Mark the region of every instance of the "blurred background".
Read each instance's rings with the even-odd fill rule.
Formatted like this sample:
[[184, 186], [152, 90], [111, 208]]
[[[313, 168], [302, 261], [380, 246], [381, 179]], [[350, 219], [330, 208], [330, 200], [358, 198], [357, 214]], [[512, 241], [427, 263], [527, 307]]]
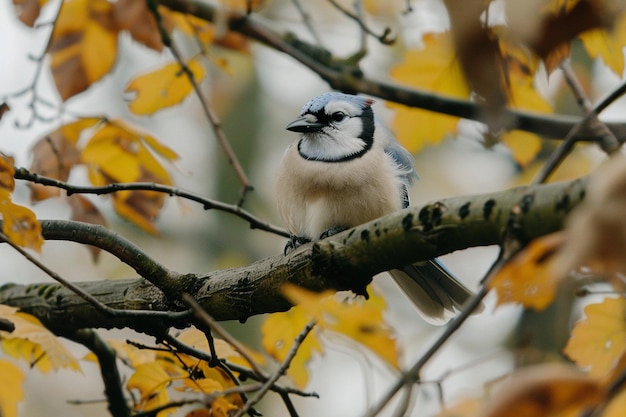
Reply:
[[[217, 144], [196, 97], [190, 96], [181, 105], [161, 111], [150, 117], [136, 117], [126, 109], [130, 97], [123, 91], [131, 78], [171, 60], [171, 54], [148, 49], [122, 34], [115, 70], [87, 91], [65, 102], [59, 117], [59, 99], [46, 66], [36, 86], [36, 93], [55, 106], [38, 105], [38, 110], [45, 120], [33, 120], [30, 106], [32, 92], [17, 97], [13, 94], [32, 85], [35, 67], [32, 57], [42, 55], [50, 29], [44, 25], [35, 31], [18, 22], [11, 2], [0, 2], [0, 63], [0, 97], [8, 97], [11, 109], [0, 121], [0, 151], [15, 157], [16, 166], [30, 166], [32, 146], [38, 139], [75, 115], [118, 117], [146, 130], [180, 154], [180, 159], [169, 167], [177, 187], [233, 204], [240, 196], [240, 184]], [[329, 89], [319, 77], [290, 58], [253, 42], [248, 55], [215, 47], [210, 53], [215, 60], [226, 59], [228, 72], [216, 65], [205, 66], [209, 75], [202, 84], [203, 92], [222, 120], [226, 135], [255, 187], [244, 204], [245, 209], [273, 224], [280, 224], [274, 205], [274, 175], [284, 149], [298, 137], [284, 129], [308, 99]], [[249, 230], [248, 224], [233, 216], [203, 208], [175, 197], [168, 198], [156, 224], [161, 234], [153, 237], [117, 217], [104, 197], [87, 196], [103, 211], [111, 228], [132, 241], [168, 267], [181, 272], [203, 272], [242, 265], [281, 253], [286, 240], [262, 231]], [[461, 120], [458, 133], [437, 146], [427, 147], [414, 156], [420, 180], [411, 191], [413, 205], [441, 198], [500, 190], [528, 182], [537, 166], [520, 168], [503, 145], [485, 147], [480, 124]], [[521, 311], [511, 305], [494, 309], [494, 300], [488, 297], [484, 313], [472, 317], [424, 370], [423, 381], [440, 381], [445, 402], [482, 393], [484, 383], [498, 378], [511, 369], [513, 359], [505, 349]], [[312, 378], [307, 390], [318, 392], [320, 399], [293, 398], [301, 416], [335, 415], [359, 416], [384, 392], [397, 376], [374, 357], [342, 339], [326, 336], [325, 355], [310, 362]], [[383, 46], [370, 38], [368, 54], [361, 64], [366, 75], [373, 78], [388, 79], [390, 67], [398, 63], [406, 49], [420, 46], [423, 33], [444, 30], [449, 26], [445, 8], [439, 0], [412, 1], [413, 12], [405, 13], [406, 1], [365, 2], [379, 11], [368, 23], [380, 33], [388, 25], [399, 39], [394, 46]], [[45, 375], [35, 372], [27, 373], [27, 394], [20, 408], [21, 416], [51, 415], [82, 416], [108, 415], [104, 403], [70, 405], [67, 400], [103, 400], [103, 387], [95, 366], [85, 362], [83, 376], [61, 372]], [[386, 276], [379, 276], [372, 285], [385, 296], [388, 306], [386, 316], [402, 345], [404, 365], [413, 363], [442, 330], [421, 321], [410, 303]], [[86, 248], [70, 243], [46, 242], [40, 260], [67, 279], [79, 281], [135, 277], [134, 272], [104, 252], [94, 264]], [[359, 47], [360, 28], [325, 1], [317, 0], [304, 4], [323, 45], [341, 58], [355, 52]], [[441, 259], [469, 287], [475, 288], [498, 254], [495, 247], [459, 251]], [[278, 32], [292, 31], [305, 40], [314, 41], [293, 1], [268, 0], [258, 13]], [[3, 267], [0, 282], [30, 283], [49, 282], [49, 278], [7, 247], [0, 246]], [[620, 81], [601, 64], [580, 58], [574, 63], [594, 99]], [[558, 71], [536, 81], [558, 110], [575, 111]], [[440, 408], [438, 384], [423, 383], [415, 396], [413, 415], [431, 415]], [[227, 323], [228, 331], [260, 351], [260, 325], [265, 318], [259, 315], [244, 323]], [[39, 219], [68, 218], [70, 210], [59, 200], [51, 199], [33, 206]], [[602, 158], [595, 150], [582, 149], [569, 176], [585, 175]], [[269, 394], [259, 408], [266, 415], [287, 415], [280, 400]], [[375, 113], [389, 124], [393, 114], [381, 99], [374, 106]], [[29, 204], [28, 187], [20, 182], [13, 197], [17, 203]], [[87, 185], [85, 171], [74, 170], [68, 182]], [[108, 337], [136, 337], [122, 330], [103, 332]], [[45, 9], [41, 22], [50, 21], [54, 7]], [[72, 348], [80, 357], [87, 352], [72, 343]], [[619, 116], [619, 109], [610, 109], [604, 117]]]

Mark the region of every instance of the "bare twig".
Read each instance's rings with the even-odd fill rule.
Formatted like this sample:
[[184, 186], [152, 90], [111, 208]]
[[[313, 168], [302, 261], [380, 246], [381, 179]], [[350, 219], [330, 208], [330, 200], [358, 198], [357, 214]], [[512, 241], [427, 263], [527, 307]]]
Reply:
[[311, 34], [318, 46], [323, 46], [323, 43], [320, 37], [312, 23], [309, 13], [305, 10], [303, 4], [302, 6], [301, 0], [292, 0], [292, 2], [300, 14], [302, 18], [302, 22], [303, 22], [307, 29]]
[[245, 346], [240, 343], [237, 339], [233, 337], [215, 320], [206, 312], [190, 294], [184, 293], [181, 299], [190, 307], [194, 314], [204, 326], [209, 328], [220, 336], [224, 340], [232, 346], [249, 364], [254, 372], [258, 374], [263, 379], [267, 378], [264, 372], [249, 353]]
[[[550, 156], [540, 171], [533, 180], [531, 184], [539, 184], [545, 182], [549, 176], [560, 164], [571, 150], [576, 142], [581, 140], [580, 134], [584, 128], [588, 127], [589, 123], [611, 104], [626, 92], [626, 81], [619, 86], [602, 99], [580, 120], [575, 124], [565, 136], [563, 140]], [[617, 137], [619, 145], [626, 140], [626, 135], [622, 135]], [[602, 142], [603, 133], [593, 138], [597, 142]], [[608, 126], [608, 124], [603, 125]]]
[[101, 195], [130, 190], [139, 190], [159, 192], [178, 197], [201, 204], [205, 210], [209, 210], [213, 209], [232, 214], [244, 220], [249, 223], [251, 229], [257, 229], [285, 237], [289, 237], [289, 233], [283, 229], [265, 222], [248, 212], [238, 205], [229, 204], [207, 198], [203, 196], [174, 187], [161, 184], [140, 182], [136, 183], [115, 183], [102, 186], [84, 186], [74, 185], [61, 181], [31, 172], [25, 168], [19, 168], [15, 167], [14, 179], [24, 180], [39, 184], [56, 187], [67, 191], [67, 195], [78, 194], [90, 194]]
[[152, 0], [148, 2], [149, 8], [156, 20], [162, 39], [163, 44], [167, 46], [190, 82], [197, 97], [198, 98], [204, 113], [213, 128], [217, 141], [240, 181], [242, 188], [239, 201], [237, 203], [238, 207], [244, 203], [247, 193], [254, 190], [229, 142], [224, 131], [220, 120], [208, 103], [202, 92], [198, 83], [193, 73], [188, 67], [179, 50], [170, 36], [165, 27], [157, 6], [158, 4], [156, 0]]
[[253, 407], [257, 403], [258, 403], [279, 378], [285, 374], [302, 343], [315, 325], [315, 321], [311, 320], [303, 329], [296, 338], [293, 344], [280, 367], [274, 373], [263, 385], [249, 401], [245, 405], [242, 409], [238, 411], [235, 417], [240, 417]]
[[359, 14], [355, 14], [350, 11], [346, 9], [335, 0], [328, 0], [333, 6], [347, 17], [351, 19], [357, 23], [363, 32], [367, 33], [375, 38], [381, 43], [386, 45], [390, 45], [396, 42], [396, 37], [390, 37], [391, 33], [391, 29], [387, 27], [381, 35], [377, 35], [374, 31], [367, 26], [363, 19]]

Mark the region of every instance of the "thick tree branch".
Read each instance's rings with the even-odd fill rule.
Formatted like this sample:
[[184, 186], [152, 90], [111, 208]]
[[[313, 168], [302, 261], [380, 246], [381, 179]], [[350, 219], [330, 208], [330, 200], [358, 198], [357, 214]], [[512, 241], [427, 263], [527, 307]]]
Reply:
[[[365, 94], [413, 107], [482, 122], [487, 122], [485, 108], [479, 104], [382, 81], [374, 80], [364, 76], [357, 63], [350, 59], [342, 59], [335, 57], [327, 50], [301, 40], [291, 33], [280, 34], [274, 30], [260, 17], [254, 14], [249, 15], [234, 11], [221, 10], [219, 6], [197, 0], [158, 0], [161, 4], [173, 10], [190, 14], [209, 21], [226, 21], [230, 29], [288, 55], [316, 73], [333, 88], [341, 91]], [[563, 138], [582, 118], [574, 116], [542, 114], [507, 109], [503, 111], [503, 126], [509, 129], [517, 129], [532, 132], [552, 138]], [[576, 134], [576, 141], [602, 141], [604, 135], [602, 129], [587, 123]], [[626, 123], [605, 123], [621, 143], [626, 140]]]
[[[425, 260], [461, 249], [502, 243], [504, 230], [510, 230], [522, 242], [559, 230], [567, 214], [584, 197], [587, 178], [566, 182], [517, 188], [494, 193], [452, 198], [400, 211], [318, 242], [301, 246], [289, 255], [266, 258], [244, 267], [216, 271], [203, 275], [184, 274], [185, 279], [178, 290], [190, 293], [215, 320], [245, 320], [252, 315], [287, 310], [291, 304], [280, 295], [281, 284], [291, 283], [316, 291], [328, 289], [363, 291], [373, 275], [402, 265]], [[103, 328], [126, 327], [153, 333], [166, 327], [188, 325], [180, 316], [133, 319], [104, 316], [74, 293], [58, 284], [22, 285], [8, 284], [0, 288], [0, 303], [15, 306], [38, 317], [47, 327], [61, 334], [83, 328]], [[106, 305], [119, 309], [169, 311], [182, 309], [180, 305], [144, 279], [75, 283]], [[52, 220], [42, 223], [48, 238], [59, 230]], [[70, 241], [75, 235], [64, 233], [63, 238]], [[78, 229], [86, 226], [76, 223]], [[511, 212], [518, 213], [511, 219]]]

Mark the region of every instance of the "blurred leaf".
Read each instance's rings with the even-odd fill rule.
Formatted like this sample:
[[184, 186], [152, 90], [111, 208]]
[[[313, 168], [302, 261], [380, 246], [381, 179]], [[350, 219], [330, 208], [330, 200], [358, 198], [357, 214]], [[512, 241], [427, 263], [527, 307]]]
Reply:
[[524, 167], [534, 161], [541, 148], [541, 139], [535, 134], [518, 130], [511, 130], [513, 131], [504, 132], [500, 135], [500, 139], [510, 150], [514, 160], [521, 166]]
[[0, 189], [9, 193], [13, 192], [15, 185], [15, 181], [14, 177], [15, 173], [14, 160], [13, 158], [0, 153]]
[[9, 105], [5, 102], [4, 102], [0, 104], [0, 119], [3, 117], [6, 112], [10, 111], [10, 109]]
[[[96, 132], [82, 151], [82, 160], [88, 165], [90, 182], [97, 186], [101, 186], [114, 183], [137, 182], [145, 182], [171, 185], [171, 179], [168, 173], [162, 165], [152, 154], [150, 149], [169, 160], [178, 158], [174, 152], [150, 135], [143, 133], [120, 121], [114, 120], [104, 125]], [[117, 213], [149, 233], [157, 234], [157, 231], [153, 223], [160, 211], [166, 196], [162, 193], [150, 191], [119, 191], [112, 195], [113, 204]]]
[[17, 13], [18, 17], [24, 24], [28, 26], [33, 27], [35, 22], [39, 16], [41, 9], [48, 1], [46, 0], [13, 0]]
[[626, 158], [622, 155], [617, 154], [602, 164], [594, 173], [587, 188], [584, 201], [572, 212], [566, 221], [565, 232], [567, 236], [564, 247], [557, 257], [554, 268], [555, 273], [565, 276], [572, 270], [584, 265], [597, 273], [602, 274], [613, 283], [615, 287], [623, 291], [625, 286], [623, 280], [619, 278], [615, 279], [614, 274], [626, 272], [626, 260], [623, 255], [626, 250], [626, 218], [624, 214], [626, 207]]
[[482, 406], [482, 402], [477, 399], [463, 399], [463, 400], [451, 406], [446, 407], [435, 417], [474, 417], [479, 416], [479, 411], [481, 411]]
[[626, 13], [622, 13], [617, 19], [614, 26], [611, 30], [600, 28], [587, 31], [583, 33], [579, 36], [587, 53], [594, 59], [600, 57], [603, 61], [618, 77], [622, 78], [624, 70], [624, 55], [623, 50], [626, 45]]
[[286, 285], [283, 290], [288, 299], [304, 309], [311, 319], [316, 319], [319, 330], [330, 330], [346, 337], [368, 348], [395, 369], [398, 369], [398, 348], [391, 329], [386, 325], [383, 319], [383, 312], [386, 308], [383, 298], [373, 294], [370, 300], [356, 299], [340, 302], [332, 295], [315, 293], [292, 285]]
[[118, 33], [113, 14], [113, 3], [106, 0], [72, 0], [63, 2], [59, 16], [55, 24], [47, 51], [51, 55], [50, 65], [55, 83], [63, 101], [85, 90], [112, 70], [117, 54], [117, 43]]
[[588, 368], [590, 377], [602, 377], [609, 373], [622, 355], [626, 352], [626, 322], [624, 318], [626, 314], [626, 298], [620, 297], [618, 298], [607, 298], [602, 302], [587, 305], [584, 310], [585, 318], [577, 322], [574, 327], [570, 338], [563, 352], [580, 366]]
[[23, 400], [24, 394], [22, 385], [24, 380], [24, 376], [22, 372], [17, 366], [6, 360], [0, 359], [0, 375], [2, 375], [2, 384], [0, 384], [0, 415], [3, 417], [18, 417], [18, 411], [17, 404]]
[[230, 417], [234, 415], [233, 411], [239, 410], [241, 407], [236, 406], [228, 401], [225, 397], [219, 397], [213, 401], [211, 405], [211, 415], [214, 417]]
[[2, 231], [12, 242], [21, 247], [29, 248], [39, 252], [44, 241], [41, 232], [41, 226], [33, 211], [26, 207], [15, 204], [11, 201], [11, 194], [5, 189], [0, 189], [0, 213], [3, 219], [2, 226]]
[[[127, 30], [133, 39], [138, 42], [149, 48], [160, 52], [163, 48], [163, 45], [160, 32], [155, 19], [153, 15], [147, 6], [147, 2], [143, 1], [129, 0], [117, 0], [113, 5], [113, 15], [119, 30]], [[159, 6], [159, 12], [166, 10], [163, 6]]]
[[206, 409], [196, 409], [189, 412], [184, 416], [187, 417], [212, 417], [211, 411], [210, 411]]
[[553, 273], [550, 261], [553, 255], [563, 243], [563, 233], [554, 233], [543, 237], [535, 239], [525, 248], [511, 259], [498, 271], [489, 284], [489, 289], [495, 289], [498, 295], [498, 305], [512, 302], [521, 304], [525, 307], [537, 310], [543, 310], [553, 301], [555, 294], [562, 277]]
[[[193, 91], [193, 87], [186, 73], [177, 62], [172, 62], [159, 69], [140, 76], [132, 80], [125, 90], [127, 92], [136, 92], [136, 96], [129, 104], [130, 111], [139, 115], [149, 115], [165, 108], [179, 104]], [[192, 73], [195, 81], [199, 83], [204, 76], [204, 69], [201, 63], [197, 60], [191, 60], [186, 64], [188, 68]]]
[[597, 381], [586, 376], [572, 365], [554, 363], [532, 366], [516, 371], [507, 382], [503, 383], [495, 393], [490, 403], [480, 416], [485, 417], [526, 417], [535, 416], [568, 417], [579, 415], [589, 407], [597, 406], [604, 398], [602, 387]]
[[[115, 350], [117, 358], [119, 359], [129, 366], [135, 368], [139, 365], [142, 364], [155, 361], [157, 356], [155, 351], [147, 349], [140, 349], [128, 343], [124, 340], [111, 339], [106, 342]], [[82, 358], [85, 360], [96, 362], [98, 361], [97, 357], [91, 352], [90, 352]]]
[[80, 367], [76, 358], [63, 345], [57, 337], [44, 327], [38, 319], [31, 315], [17, 311], [17, 308], [0, 305], [0, 317], [7, 319], [14, 323], [16, 329], [10, 333], [0, 331], [2, 347], [5, 353], [17, 359], [24, 358], [31, 366], [35, 366], [43, 373], [64, 368], [80, 372]]
[[[439, 33], [439, 34], [430, 33], [423, 36], [424, 48], [407, 52], [402, 63], [391, 70], [392, 78], [403, 84], [454, 97], [468, 99], [470, 95], [470, 91], [454, 52], [450, 32]], [[413, 109], [398, 104], [388, 103], [389, 107], [396, 111], [392, 124], [399, 141], [411, 152], [419, 151], [425, 144], [437, 144], [447, 136], [456, 132], [457, 117], [442, 115], [423, 110]]]
[[[267, 353], [279, 362], [283, 362], [289, 353], [296, 338], [311, 320], [310, 316], [302, 306], [295, 306], [286, 312], [270, 314], [264, 322], [261, 328], [262, 340], [263, 347]], [[287, 371], [287, 375], [291, 378], [298, 387], [303, 388], [306, 386], [309, 380], [309, 374], [306, 365], [311, 359], [314, 353], [322, 354], [323, 350], [322, 346], [316, 334], [312, 331], [304, 340], [300, 346]]]
[[[33, 173], [63, 181], [67, 181], [71, 170], [74, 166], [80, 163], [80, 155], [77, 145], [79, 137], [83, 130], [91, 127], [97, 123], [100, 119], [94, 118], [85, 118], [66, 124], [51, 132], [35, 143], [32, 149], [33, 160], [29, 169]], [[61, 190], [55, 187], [45, 186], [41, 184], [29, 183], [29, 187], [31, 192], [31, 202], [37, 202], [49, 198], [59, 196]]]

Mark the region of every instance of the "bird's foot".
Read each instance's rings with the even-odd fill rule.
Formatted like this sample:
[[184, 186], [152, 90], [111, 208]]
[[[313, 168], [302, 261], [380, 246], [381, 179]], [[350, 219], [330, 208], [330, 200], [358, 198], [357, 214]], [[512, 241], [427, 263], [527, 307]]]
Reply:
[[293, 235], [291, 235], [288, 241], [285, 246], [284, 250], [284, 254], [287, 255], [298, 247], [311, 241], [310, 239], [304, 237], [300, 237]]
[[345, 226], [332, 226], [324, 231], [320, 236], [320, 239], [324, 239], [331, 236], [346, 230], [349, 228]]

